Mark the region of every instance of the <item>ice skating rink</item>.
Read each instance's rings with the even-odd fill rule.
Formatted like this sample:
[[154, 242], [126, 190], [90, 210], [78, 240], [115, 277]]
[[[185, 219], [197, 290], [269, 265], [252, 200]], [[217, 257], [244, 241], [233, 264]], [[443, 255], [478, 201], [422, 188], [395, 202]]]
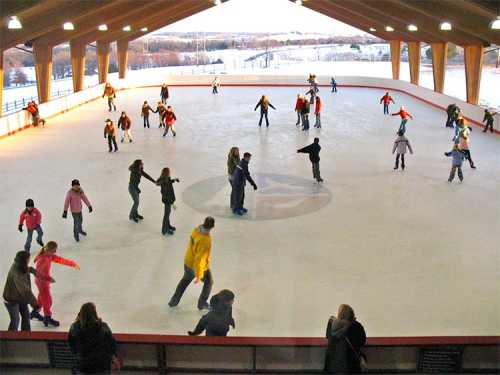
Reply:
[[[26, 234], [17, 232], [17, 219], [27, 197], [31, 197], [43, 214], [44, 239], [58, 241], [60, 255], [76, 260], [82, 266], [80, 271], [53, 264], [53, 317], [61, 321], [61, 330], [67, 330], [83, 302], [92, 301], [114, 332], [184, 334], [194, 327], [202, 313], [195, 308], [201, 285], [191, 285], [177, 308], [166, 306], [182, 273], [184, 250], [191, 231], [208, 213], [216, 216], [211, 267], [214, 277], [214, 292], [227, 287], [235, 292], [234, 315], [237, 329], [229, 335], [262, 336], [323, 336], [328, 318], [341, 302], [351, 304], [370, 336], [500, 335], [500, 138], [474, 127], [470, 147], [477, 171], [464, 164], [464, 183], [446, 183], [452, 161], [442, 155], [451, 147], [452, 131], [444, 127], [445, 113], [402, 94], [392, 93], [396, 103], [394, 111], [403, 103], [416, 119], [409, 122], [407, 134], [416, 154], [407, 156], [405, 172], [393, 171], [394, 157], [391, 152], [400, 117], [383, 116], [379, 100], [383, 90], [340, 88], [337, 95], [321, 88], [324, 109], [322, 130], [312, 128], [307, 135], [296, 128], [294, 108], [297, 93], [308, 91], [303, 88], [222, 88], [219, 96], [212, 96], [209, 88], [171, 88], [171, 103], [177, 116], [177, 137], [161, 137], [156, 114], [151, 114], [152, 129], [143, 129], [140, 108], [144, 99], [156, 105], [160, 88], [136, 89], [117, 93], [118, 112], [109, 114], [105, 100], [97, 100], [49, 120], [45, 128], [30, 129], [0, 141], [0, 192], [1, 288], [16, 251], [22, 250]], [[146, 219], [139, 224], [129, 221], [128, 166], [137, 158], [144, 160], [146, 172], [157, 178], [165, 165], [182, 181], [175, 185], [178, 206], [170, 218], [177, 229], [175, 236], [165, 237], [160, 233], [163, 210], [159, 188], [143, 178], [140, 211]], [[249, 167], [259, 186], [257, 193], [247, 186], [248, 217], [234, 217], [229, 211], [229, 184], [226, 178], [226, 156], [232, 145], [254, 154]], [[84, 226], [89, 236], [76, 243], [72, 236], [72, 218], [61, 219], [65, 194], [73, 178], [79, 179], [95, 210], [91, 215], [84, 211]], [[110, 116], [116, 123], [121, 109], [131, 115], [134, 143], [119, 144], [119, 153], [109, 154], [103, 134], [104, 120]], [[320, 137], [323, 186], [313, 183], [308, 157], [295, 151], [312, 142], [315, 135]], [[258, 114], [253, 109], [261, 95], [266, 93], [277, 110], [270, 110], [271, 128], [257, 128]], [[2, 330], [8, 326], [8, 313], [2, 308], [0, 315]], [[32, 322], [32, 330], [44, 330], [43, 324]], [[38, 250], [34, 241], [31, 253]]]

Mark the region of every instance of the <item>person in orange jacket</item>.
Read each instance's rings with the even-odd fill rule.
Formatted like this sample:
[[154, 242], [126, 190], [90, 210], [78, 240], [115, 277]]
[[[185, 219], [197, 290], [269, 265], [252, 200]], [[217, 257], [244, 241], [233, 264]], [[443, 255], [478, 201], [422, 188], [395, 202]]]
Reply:
[[394, 105], [395, 103], [393, 99], [389, 94], [389, 92], [386, 92], [384, 96], [380, 99], [380, 104], [384, 103], [383, 104], [383, 110], [384, 114], [389, 114], [389, 105], [391, 101]]
[[103, 99], [106, 95], [108, 102], [108, 109], [110, 113], [112, 111], [112, 107], [114, 107], [114, 111], [117, 111], [116, 106], [114, 102], [114, 100], [116, 97], [116, 91], [111, 85], [108, 81], [105, 85], [104, 91], [102, 97]]
[[295, 107], [295, 111], [297, 114], [297, 119], [296, 126], [300, 126], [301, 122], [301, 113], [304, 103], [304, 97], [299, 94], [297, 94], [296, 104]]
[[408, 121], [408, 119], [413, 119], [412, 115], [408, 112], [406, 110], [404, 106], [400, 106], [400, 111], [392, 114], [390, 115], [395, 116], [399, 115], [400, 116], [402, 121], [401, 122], [400, 126], [397, 132], [397, 134], [401, 132], [402, 132], [403, 136], [406, 131], [406, 125]]
[[314, 127], [319, 128], [321, 128], [321, 116], [322, 106], [322, 102], [319, 96], [316, 97], [315, 112], [315, 116], [316, 121]]
[[184, 275], [178, 284], [174, 294], [168, 303], [170, 307], [174, 307], [178, 305], [182, 296], [186, 289], [193, 280], [197, 283], [201, 280], [203, 281], [203, 288], [198, 300], [198, 310], [208, 309], [209, 305], [207, 301], [212, 288], [213, 280], [211, 272], [209, 267], [210, 263], [211, 247], [211, 238], [210, 233], [215, 225], [215, 221], [213, 217], [206, 217], [203, 224], [193, 229], [186, 251], [184, 261]]
[[32, 312], [31, 317], [43, 321], [45, 327], [50, 325], [55, 327], [59, 326], [59, 322], [53, 319], [51, 310], [52, 304], [52, 298], [50, 284], [56, 281], [51, 276], [51, 268], [52, 262], [72, 267], [78, 270], [81, 268], [79, 266], [75, 261], [55, 255], [58, 247], [57, 243], [53, 241], [49, 241], [46, 245], [42, 247], [40, 251], [34, 259], [36, 271], [35, 283], [37, 286], [39, 292], [37, 300], [37, 304], [43, 308], [44, 317], [43, 317], [37, 312]]
[[104, 134], [104, 138], [108, 140], [109, 152], [113, 151], [112, 145], [114, 145], [114, 152], [118, 151], [118, 149], [116, 141], [116, 129], [111, 119], [107, 119], [105, 122]]

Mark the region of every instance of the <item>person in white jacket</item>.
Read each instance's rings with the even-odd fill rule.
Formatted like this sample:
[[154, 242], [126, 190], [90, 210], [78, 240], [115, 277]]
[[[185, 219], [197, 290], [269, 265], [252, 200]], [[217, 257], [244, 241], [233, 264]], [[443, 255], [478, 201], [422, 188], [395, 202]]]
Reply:
[[408, 149], [412, 155], [413, 151], [409, 141], [404, 135], [404, 132], [400, 130], [396, 139], [394, 142], [392, 153], [394, 154], [397, 150], [397, 154], [395, 162], [394, 170], [397, 170], [399, 167], [399, 160], [401, 157], [401, 167], [403, 171], [405, 168], [405, 159], [404, 157]]

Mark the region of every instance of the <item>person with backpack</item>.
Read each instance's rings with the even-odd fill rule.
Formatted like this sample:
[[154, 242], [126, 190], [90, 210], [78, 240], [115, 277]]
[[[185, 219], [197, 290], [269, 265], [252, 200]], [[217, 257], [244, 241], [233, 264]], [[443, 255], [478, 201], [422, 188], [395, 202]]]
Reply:
[[366, 362], [366, 358], [361, 351], [362, 347], [366, 344], [366, 334], [363, 326], [357, 321], [353, 310], [351, 306], [342, 303], [339, 307], [337, 317], [333, 316], [328, 321], [326, 332], [326, 337], [328, 340], [328, 345], [326, 353], [325, 366], [326, 373], [337, 374], [360, 374]]
[[233, 213], [240, 216], [247, 213], [248, 211], [244, 206], [245, 192], [246, 180], [253, 186], [254, 190], [257, 190], [257, 186], [250, 174], [248, 167], [252, 155], [248, 152], [244, 152], [243, 158], [240, 162], [236, 167], [234, 171], [232, 180], [234, 193], [234, 206]]
[[177, 178], [171, 178], [169, 168], [163, 168], [160, 176], [155, 183], [161, 187], [162, 201], [164, 205], [164, 213], [162, 225], [162, 234], [164, 235], [168, 234], [173, 235], [176, 229], [170, 222], [170, 217], [171, 209], [174, 204], [176, 199], [174, 189], [172, 184], [176, 182], [178, 183], [181, 181]]
[[155, 184], [157, 183], [151, 176], [144, 171], [144, 165], [141, 159], [137, 159], [129, 166], [130, 176], [128, 189], [133, 201], [133, 205], [129, 214], [129, 219], [137, 223], [145, 218], [138, 213], [138, 209], [140, 201], [140, 196], [141, 190], [139, 189], [139, 185], [142, 177], [144, 177]]
[[392, 102], [394, 105], [395, 103], [393, 99], [389, 94], [389, 92], [386, 92], [384, 96], [380, 99], [380, 104], [384, 103], [383, 104], [383, 113], [385, 114], [389, 114], [389, 104]]
[[176, 136], [175, 123], [177, 119], [172, 107], [173, 106], [168, 106], [165, 113], [164, 118], [165, 130], [163, 136], [164, 137], [166, 136], [169, 130], [170, 129], [171, 129], [174, 138]]
[[25, 203], [25, 209], [21, 213], [19, 219], [18, 228], [19, 232], [23, 233], [23, 225], [26, 221], [27, 237], [24, 247], [24, 250], [29, 253], [30, 251], [32, 241], [33, 231], [37, 231], [37, 236], [36, 241], [40, 246], [44, 246], [43, 239], [43, 231], [41, 226], [42, 216], [40, 211], [36, 208], [35, 208], [33, 199], [27, 199]]
[[265, 117], [266, 123], [266, 127], [269, 127], [268, 112], [269, 107], [273, 108], [275, 111], [276, 109], [269, 101], [269, 100], [266, 95], [262, 95], [261, 99], [259, 101], [255, 107], [254, 111], [256, 111], [259, 106], [261, 110], [260, 113], [259, 127], [261, 127], [262, 123], [263, 117]]
[[116, 129], [111, 119], [106, 119], [105, 123], [104, 132], [104, 139], [106, 139], [107, 137], [109, 150], [110, 154], [113, 150], [112, 146], [114, 146], [114, 152], [117, 152], [118, 150], [116, 139]]
[[69, 208], [73, 217], [73, 232], [75, 241], [79, 243], [79, 235], [87, 236], [87, 233], [83, 230], [82, 225], [83, 221], [82, 210], [82, 201], [87, 205], [90, 214], [93, 210], [93, 209], [91, 204], [88, 199], [83, 190], [81, 189], [79, 180], [75, 179], [71, 183], [71, 189], [67, 192], [64, 204], [64, 210], [62, 216], [65, 220], [67, 217], [68, 208]]
[[231, 326], [235, 329], [235, 322], [232, 316], [232, 307], [235, 297], [232, 291], [226, 289], [221, 291], [210, 299], [210, 311], [201, 318], [193, 331], [188, 331], [189, 336], [199, 335], [204, 331], [206, 331], [206, 336], [226, 336]]
[[309, 154], [309, 156], [312, 166], [313, 177], [318, 183], [323, 182], [323, 180], [320, 175], [320, 170], [319, 163], [320, 159], [319, 154], [321, 147], [319, 144], [319, 138], [315, 137], [313, 143], [301, 149], [297, 150], [297, 153], [305, 153]]
[[130, 128], [131, 130], [131, 121], [125, 111], [123, 111], [118, 121], [117, 126], [122, 129], [122, 134], [121, 143], [123, 143], [126, 137], [129, 141], [130, 144], [133, 140], [132, 139]]
[[141, 115], [143, 118], [144, 129], [145, 127], [150, 128], [149, 117], [149, 112], [155, 113], [155, 112], [148, 103], [147, 101], [144, 101], [143, 105], [141, 109]]
[[399, 131], [396, 139], [393, 146], [392, 153], [393, 155], [397, 150], [397, 154], [395, 162], [394, 170], [397, 170], [399, 167], [399, 160], [401, 157], [401, 167], [403, 171], [405, 168], [405, 155], [408, 149], [412, 155], [413, 151], [409, 141], [404, 135], [403, 131]]

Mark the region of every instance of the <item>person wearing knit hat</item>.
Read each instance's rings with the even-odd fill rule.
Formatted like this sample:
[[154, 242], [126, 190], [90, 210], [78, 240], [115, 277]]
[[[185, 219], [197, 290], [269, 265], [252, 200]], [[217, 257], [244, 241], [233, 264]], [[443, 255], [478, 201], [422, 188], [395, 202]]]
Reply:
[[114, 152], [118, 151], [118, 149], [116, 139], [116, 129], [111, 119], [107, 118], [105, 122], [104, 134], [104, 138], [108, 140], [109, 152], [113, 152], [112, 144], [114, 147]]
[[23, 225], [26, 221], [27, 234], [27, 238], [25, 243], [24, 248], [26, 252], [30, 252], [31, 245], [32, 241], [33, 231], [37, 231], [37, 236], [36, 241], [40, 246], [44, 246], [43, 239], [43, 231], [41, 225], [42, 216], [39, 210], [35, 207], [33, 199], [27, 199], [25, 203], [25, 209], [21, 212], [19, 220], [18, 227], [19, 232], [23, 232]]
[[83, 220], [82, 211], [82, 201], [86, 204], [90, 214], [93, 210], [92, 206], [85, 194], [83, 190], [81, 189], [79, 180], [74, 179], [71, 184], [71, 189], [67, 192], [64, 205], [64, 210], [62, 216], [65, 220], [67, 217], [67, 212], [69, 207], [73, 217], [73, 232], [75, 241], [79, 243], [79, 234], [86, 236], [87, 234], [82, 227]]

